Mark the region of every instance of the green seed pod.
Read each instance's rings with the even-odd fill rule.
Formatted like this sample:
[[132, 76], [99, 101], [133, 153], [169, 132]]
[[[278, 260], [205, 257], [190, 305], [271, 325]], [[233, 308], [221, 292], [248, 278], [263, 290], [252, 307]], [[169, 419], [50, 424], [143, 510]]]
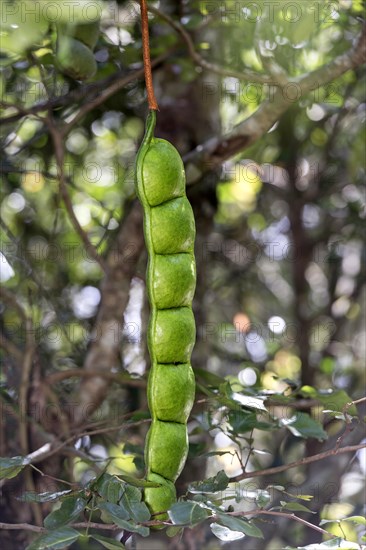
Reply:
[[195, 381], [193, 371], [191, 365], [187, 363], [178, 365], [164, 364], [158, 364], [153, 368], [149, 377], [148, 390], [148, 399], [149, 407], [154, 417], [162, 421], [175, 422], [185, 424], [187, 421], [193, 404], [195, 392]]
[[[149, 508], [157, 512], [168, 510], [172, 504], [176, 501], [176, 493], [174, 484], [158, 474], [151, 473], [147, 476], [147, 480], [156, 483], [160, 483], [162, 487], [154, 488], [146, 488], [144, 492], [145, 501]], [[168, 519], [168, 514], [159, 514], [153, 519], [164, 520]]]
[[57, 43], [56, 58], [58, 66], [63, 73], [77, 80], [86, 80], [92, 77], [96, 73], [97, 65], [93, 54], [93, 50], [98, 40], [99, 34], [99, 20], [90, 23], [73, 25], [67, 24], [62, 24], [57, 25]]
[[188, 440], [186, 426], [185, 424], [155, 420], [152, 424], [148, 433], [145, 451], [145, 459], [148, 470], [158, 474], [173, 482], [178, 478], [184, 466], [188, 452]]
[[189, 306], [192, 302], [194, 292], [196, 277], [195, 260], [193, 255], [185, 253], [184, 254], [156, 255], [155, 260], [154, 278], [151, 282], [153, 294], [153, 299], [156, 305], [157, 309], [165, 309], [172, 307]]
[[100, 24], [99, 19], [95, 21], [90, 23], [84, 24], [80, 24], [76, 25], [73, 34], [74, 38], [80, 41], [93, 51], [98, 41], [100, 33]]
[[173, 254], [179, 252], [190, 252], [193, 250], [195, 235], [195, 225], [193, 212], [187, 197], [180, 197], [155, 207], [151, 209], [152, 242], [155, 254]]
[[97, 65], [92, 51], [80, 41], [70, 37], [59, 37], [57, 43], [57, 48], [56, 57], [57, 63], [61, 71], [76, 80], [86, 80], [92, 77], [96, 73]]
[[195, 324], [192, 308], [192, 302], [196, 281], [195, 259], [193, 253], [195, 234], [194, 214], [185, 194], [185, 178], [182, 160], [176, 150], [168, 141], [154, 138], [155, 112], [151, 111], [148, 118], [145, 136], [136, 159], [136, 191], [144, 210], [144, 233], [149, 256], [147, 275], [147, 287], [151, 311], [148, 332], [148, 345], [152, 363], [148, 383], [148, 401], [152, 419], [152, 423], [146, 439], [145, 456], [147, 479], [161, 483], [160, 487], [145, 489], [145, 501], [152, 512], [162, 512], [168, 509], [175, 500], [175, 489], [173, 484], [182, 471], [188, 451], [187, 421], [194, 401], [195, 383], [190, 360], [195, 340]]
[[161, 204], [174, 198], [185, 196], [185, 177], [183, 163], [181, 158], [178, 152], [167, 140], [152, 138], [150, 145], [144, 157], [142, 168], [142, 177], [144, 182], [149, 182], [144, 188], [146, 200], [149, 206], [156, 206]]

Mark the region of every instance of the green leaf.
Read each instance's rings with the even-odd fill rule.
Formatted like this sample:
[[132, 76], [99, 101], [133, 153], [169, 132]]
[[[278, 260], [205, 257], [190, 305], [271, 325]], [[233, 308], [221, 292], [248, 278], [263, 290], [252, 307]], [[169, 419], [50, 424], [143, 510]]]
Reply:
[[91, 539], [92, 538], [100, 543], [103, 547], [108, 549], [109, 550], [121, 549], [125, 549], [125, 546], [120, 542], [116, 540], [112, 539], [99, 535], [91, 535]]
[[64, 490], [66, 491], [38, 493], [34, 492], [24, 492], [21, 496], [17, 497], [16, 496], [17, 500], [24, 502], [42, 502], [40, 503], [55, 501], [68, 494], [72, 492], [71, 490]]
[[195, 369], [194, 367], [194, 372], [196, 376], [196, 378], [200, 378], [204, 380], [208, 385], [218, 388], [221, 384], [225, 383], [225, 379], [213, 373], [208, 371], [208, 370], [196, 367]]
[[[340, 412], [343, 412], [347, 404], [353, 401], [351, 397], [343, 390], [338, 390], [324, 393], [318, 392], [317, 398], [327, 409]], [[349, 415], [358, 415], [357, 409], [355, 405], [351, 405], [346, 411]]]
[[256, 413], [243, 410], [230, 411], [228, 416], [228, 420], [231, 426], [234, 433], [245, 433], [250, 431], [255, 428], [261, 430], [266, 430], [273, 429], [274, 425], [266, 422], [262, 422], [257, 420]]
[[192, 483], [189, 487], [189, 491], [193, 493], [213, 493], [225, 490], [228, 486], [229, 482], [229, 478], [223, 470], [221, 470], [213, 477], [209, 478], [205, 480]]
[[234, 531], [228, 528], [217, 523], [211, 523], [210, 526], [212, 533], [220, 540], [224, 542], [229, 542], [239, 540], [243, 538], [244, 538], [245, 534], [242, 534], [244, 533], [238, 531]]
[[314, 495], [296, 495], [296, 498], [299, 499], [306, 501], [311, 501], [314, 497]]
[[[299, 392], [302, 396], [307, 397], [318, 400], [322, 404], [329, 410], [333, 411], [342, 412], [347, 404], [353, 401], [351, 397], [342, 389], [338, 390], [331, 390], [333, 389], [319, 391], [314, 388], [310, 386], [303, 386]], [[354, 404], [347, 409], [347, 413], [351, 415], [357, 415], [357, 409]]]
[[146, 537], [149, 535], [150, 531], [148, 527], [138, 525], [135, 523], [131, 521], [124, 520], [115, 516], [114, 517], [114, 523], [118, 526], [124, 530], [131, 532], [135, 532], [139, 534], [144, 537]]
[[5, 458], [0, 458], [0, 479], [9, 479], [13, 478], [21, 472], [23, 468], [31, 462], [31, 461], [28, 457], [16, 456], [15, 457]]
[[48, 529], [55, 529], [65, 524], [70, 523], [76, 519], [85, 508], [86, 502], [83, 498], [79, 497], [66, 497], [63, 501], [59, 509], [52, 512], [45, 518], [44, 522], [44, 526]]
[[108, 502], [104, 502], [99, 505], [100, 510], [101, 510], [106, 513], [107, 516], [106, 521], [113, 521], [114, 518], [125, 519], [129, 519], [130, 517], [130, 513], [123, 506]]
[[42, 535], [31, 543], [26, 550], [46, 550], [50, 549], [59, 550], [68, 547], [80, 537], [80, 533], [74, 529], [69, 527], [63, 527], [65, 528], [58, 529]]
[[344, 518], [340, 521], [349, 521], [358, 524], [362, 525], [366, 525], [366, 518], [363, 516], [349, 516], [351, 517]]
[[178, 502], [172, 505], [172, 506], [168, 512], [170, 518], [173, 524], [180, 525], [188, 525], [192, 526], [197, 524], [203, 521], [209, 517], [209, 512], [196, 503], [191, 501], [184, 502]]
[[204, 457], [219, 456], [223, 456], [227, 454], [233, 455], [233, 452], [231, 451], [210, 451], [212, 452], [203, 453], [199, 456]]
[[151, 516], [149, 510], [144, 502], [141, 502], [142, 498], [141, 491], [137, 488], [129, 485], [125, 485], [122, 496], [120, 500], [120, 505], [125, 507], [125, 508], [129, 513], [131, 518], [138, 522], [144, 522], [149, 520]]
[[268, 491], [264, 490], [257, 490], [257, 495], [255, 499], [256, 502], [260, 508], [264, 508], [271, 500], [271, 496]]
[[289, 419], [285, 418], [281, 419], [280, 423], [288, 429], [297, 437], [308, 438], [310, 437], [315, 438], [321, 441], [327, 439], [327, 434], [324, 430], [320, 423], [311, 418], [309, 414], [305, 413], [298, 412]]
[[181, 532], [183, 532], [183, 530], [181, 527], [175, 526], [171, 526], [167, 528], [165, 532], [168, 537], [171, 538], [175, 537], [177, 535]]
[[243, 406], [250, 408], [252, 408], [263, 411], [267, 411], [267, 410], [263, 403], [263, 400], [259, 398], [254, 397], [250, 395], [246, 395], [242, 393], [234, 392], [233, 391], [231, 396], [233, 400], [239, 403]]
[[309, 513], [309, 512], [314, 514], [317, 513], [311, 510], [307, 507], [300, 503], [294, 502], [287, 502], [281, 501], [281, 504], [282, 508], [287, 510], [294, 511], [301, 511]]
[[92, 485], [92, 489], [98, 492], [101, 497], [108, 501], [116, 504], [120, 499], [122, 495], [123, 491], [124, 483], [122, 482], [114, 476], [105, 473]]
[[233, 531], [237, 531], [249, 536], [259, 538], [263, 538], [262, 531], [256, 526], [248, 521], [244, 519], [231, 516], [223, 514], [218, 514], [218, 518], [219, 523], [227, 527]]
[[134, 476], [124, 475], [118, 474], [118, 479], [120, 479], [129, 484], [135, 487], [145, 488], [146, 487], [158, 487], [159, 485], [155, 483], [146, 480], [133, 477]]

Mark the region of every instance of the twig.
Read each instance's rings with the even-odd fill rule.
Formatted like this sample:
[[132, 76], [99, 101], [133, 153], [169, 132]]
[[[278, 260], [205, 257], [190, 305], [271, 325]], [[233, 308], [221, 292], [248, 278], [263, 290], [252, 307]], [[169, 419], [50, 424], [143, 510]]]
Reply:
[[231, 77], [252, 82], [263, 83], [273, 83], [273, 77], [266, 75], [262, 75], [248, 70], [238, 71], [229, 70], [207, 61], [196, 51], [194, 43], [189, 33], [185, 30], [183, 26], [181, 25], [168, 15], [153, 6], [149, 6], [148, 10], [155, 15], [164, 20], [175, 30], [178, 32], [186, 44], [189, 54], [198, 66], [210, 72], [226, 77]]
[[292, 513], [290, 514], [283, 512], [272, 511], [270, 510], [256, 509], [251, 511], [239, 512], [228, 512], [227, 515], [241, 517], [239, 516], [256, 515], [270, 515], [284, 518], [294, 520], [306, 526], [331, 538], [335, 538], [335, 535], [332, 534], [318, 526], [314, 525], [307, 521], [299, 517]]
[[33, 525], [25, 523], [13, 524], [0, 522], [0, 529], [11, 530], [22, 530], [31, 531], [39, 533], [46, 532], [46, 529], [43, 527]]
[[[31, 453], [28, 457], [34, 456], [33, 457], [31, 464], [33, 464], [44, 461], [46, 459], [56, 454], [66, 447], [72, 442], [85, 436], [99, 435], [102, 434], [120, 430], [125, 430], [142, 424], [151, 422], [151, 419], [144, 419], [134, 422], [126, 423], [125, 425], [121, 424], [117, 426], [111, 426], [104, 428], [97, 429], [74, 434], [61, 443], [57, 447], [53, 446], [58, 442], [54, 441], [46, 446], [44, 452], [38, 453], [37, 454]], [[130, 413], [124, 417], [131, 416], [132, 413]]]
[[[144, 69], [142, 68], [130, 75], [116, 82], [99, 92], [97, 96], [93, 99], [89, 99], [80, 109], [75, 117], [68, 122], [63, 129], [64, 135], [69, 132], [76, 123], [83, 118], [86, 114], [105, 102], [110, 97], [128, 84], [141, 77], [144, 75]], [[151, 61], [151, 66], [156, 67], [166, 59], [174, 49], [173, 48]]]
[[43, 382], [48, 385], [52, 385], [66, 379], [74, 377], [88, 378], [97, 377], [101, 377], [122, 384], [122, 383], [133, 387], [146, 387], [146, 381], [141, 379], [134, 379], [121, 373], [112, 373], [112, 372], [95, 369], [86, 370], [79, 368], [75, 368], [53, 373], [46, 377]]
[[150, 56], [149, 37], [148, 17], [146, 0], [140, 0], [141, 21], [142, 33], [142, 42], [143, 58], [144, 68], [145, 82], [147, 91], [148, 103], [150, 110], [159, 110], [157, 102], [155, 97], [152, 76], [152, 72]]
[[[330, 538], [335, 538], [335, 536], [327, 531], [293, 514], [288, 514], [284, 512], [279, 512], [260, 509], [256, 509], [244, 512], [229, 512], [224, 515], [240, 517], [251, 515], [269, 515], [279, 517], [296, 521]], [[120, 529], [120, 527], [114, 524], [107, 524], [92, 522], [78, 522], [70, 525], [72, 527], [76, 529], [81, 529], [88, 528], [114, 531]], [[37, 527], [26, 523], [16, 524], [0, 523], [0, 529], [17, 530], [25, 530], [37, 532], [44, 532], [47, 530], [42, 527]], [[169, 521], [165, 521], [153, 520], [152, 521], [140, 522], [141, 525], [150, 526], [164, 525], [168, 526], [173, 524]], [[219, 516], [209, 516], [208, 519], [215, 521], [219, 521]]]
[[[260, 105], [253, 114], [233, 128], [231, 132], [222, 136], [214, 137], [199, 145], [192, 151], [185, 155], [183, 159], [186, 164], [191, 164], [198, 168], [190, 181], [186, 182], [190, 185], [202, 180], [202, 175], [217, 165], [221, 165], [224, 161], [249, 147], [264, 135], [295, 102], [286, 97], [286, 93], [277, 86], [275, 93], [271, 92], [270, 97]], [[366, 25], [362, 32], [351, 49], [334, 59], [328, 64], [310, 73], [300, 76], [290, 84], [297, 87], [299, 99], [316, 89], [339, 77], [348, 71], [364, 63], [366, 59], [365, 49], [366, 35]]]
[[91, 242], [87, 234], [81, 226], [75, 214], [70, 196], [69, 196], [65, 179], [64, 166], [64, 152], [63, 131], [59, 131], [55, 124], [51, 114], [47, 119], [47, 123], [54, 145], [54, 150], [57, 166], [60, 192], [62, 197], [71, 222], [75, 230], [80, 237], [85, 246], [87, 251], [100, 266], [104, 272], [106, 269], [105, 262]]
[[331, 449], [318, 454], [303, 458], [293, 462], [284, 465], [251, 472], [244, 472], [236, 476], [230, 478], [230, 482], [238, 482], [245, 479], [276, 474], [296, 467], [322, 460], [328, 457], [346, 453], [355, 452], [366, 447], [366, 442], [361, 444]]
[[0, 332], [0, 347], [2, 348], [15, 358], [19, 363], [21, 362], [23, 357], [23, 353], [20, 350], [13, 342], [8, 339], [2, 334]]
[[[88, 112], [104, 102], [107, 99], [132, 82], [144, 76], [144, 69], [142, 68], [125, 75], [123, 72], [116, 73], [109, 77], [92, 84], [80, 86], [76, 89], [61, 96], [45, 101], [39, 103], [27, 109], [19, 107], [15, 105], [8, 105], [17, 109], [18, 113], [0, 119], [1, 124], [7, 124], [15, 122], [23, 117], [35, 115], [39, 112], [53, 110], [62, 107], [68, 107], [72, 102], [85, 101], [75, 118], [70, 121], [65, 127], [65, 131], [72, 127], [78, 121]], [[152, 67], [156, 66], [166, 59], [175, 48], [172, 48], [160, 55], [151, 62]], [[95, 95], [94, 99], [90, 98]]]
[[[18, 392], [19, 408], [19, 436], [20, 450], [22, 455], [27, 455], [29, 451], [28, 430], [28, 419], [27, 415], [28, 403], [28, 397], [34, 354], [36, 348], [34, 338], [33, 324], [23, 307], [14, 295], [8, 290], [2, 287], [1, 292], [2, 299], [15, 309], [24, 324], [25, 330], [25, 350], [22, 357], [21, 366], [20, 380]], [[32, 471], [28, 470], [25, 473], [25, 483], [27, 490], [34, 491], [35, 489]], [[34, 502], [30, 504], [37, 524], [42, 524], [42, 514], [38, 504]]]

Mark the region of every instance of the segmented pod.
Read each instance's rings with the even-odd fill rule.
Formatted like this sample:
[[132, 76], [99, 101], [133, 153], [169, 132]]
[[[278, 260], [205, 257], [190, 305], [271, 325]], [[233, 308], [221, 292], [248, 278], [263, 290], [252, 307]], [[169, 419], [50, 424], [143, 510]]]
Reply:
[[190, 360], [196, 333], [192, 304], [196, 281], [194, 250], [195, 224], [192, 209], [186, 196], [184, 166], [178, 152], [168, 141], [154, 137], [156, 112], [151, 110], [147, 120], [146, 132], [136, 160], [136, 191], [144, 210], [144, 234], [149, 257], [147, 272], [147, 287], [151, 311], [148, 330], [148, 344], [151, 360], [151, 367], [148, 384], [148, 402], [152, 417], [152, 423], [146, 439], [145, 454], [148, 480], [160, 485], [145, 489], [145, 501], [153, 513], [167, 510], [176, 498], [174, 483], [184, 467], [188, 451], [187, 421], [194, 401], [195, 382]]

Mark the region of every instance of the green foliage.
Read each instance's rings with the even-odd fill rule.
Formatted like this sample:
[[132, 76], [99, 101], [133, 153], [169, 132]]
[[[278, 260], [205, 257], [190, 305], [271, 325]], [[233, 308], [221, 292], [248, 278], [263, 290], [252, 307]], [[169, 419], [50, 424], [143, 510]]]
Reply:
[[18, 457], [4, 458], [0, 458], [0, 479], [10, 479], [17, 476], [23, 469], [27, 465], [30, 463], [30, 459], [26, 457], [16, 456]]
[[[47, 509], [46, 532], [29, 536], [35, 539], [28, 548], [123, 548], [114, 533], [153, 538], [157, 526], [176, 541], [189, 528], [206, 529], [207, 545], [232, 541], [246, 549], [263, 532], [263, 547], [324, 548], [359, 548], [364, 538], [365, 519], [361, 516], [363, 484], [361, 454], [349, 453], [344, 471], [334, 467], [338, 457], [288, 469], [314, 448], [316, 453], [362, 440], [364, 420], [353, 400], [361, 399], [364, 379], [362, 296], [364, 292], [364, 75], [360, 66], [338, 78], [326, 77], [324, 67], [355, 44], [362, 24], [362, 1], [290, 3], [286, 2], [213, 2], [185, 3], [183, 16], [171, 2], [170, 16], [191, 35], [197, 52], [208, 62], [240, 74], [252, 70], [258, 78], [289, 78], [292, 86], [283, 88], [202, 69], [188, 53], [184, 40], [163, 18], [150, 14], [152, 57], [164, 56], [154, 70], [159, 104], [159, 134], [173, 141], [187, 162], [188, 194], [197, 222], [196, 259], [193, 255], [193, 214], [182, 194], [184, 183], [181, 158], [163, 139], [149, 157], [146, 177], [154, 170], [153, 200], [166, 200], [166, 183], [180, 212], [154, 205], [155, 246], [160, 250], [152, 293], [158, 308], [191, 306], [197, 261], [198, 291], [194, 305], [199, 327], [193, 361], [196, 389], [189, 363], [163, 365], [148, 386], [151, 415], [189, 426], [190, 443], [185, 478], [176, 497], [174, 483], [154, 473], [146, 479], [143, 449], [144, 427], [151, 421], [145, 403], [146, 384], [144, 346], [143, 259], [132, 265], [139, 241], [135, 224], [126, 238], [134, 196], [134, 162], [142, 134], [146, 104], [144, 83], [133, 75], [141, 65], [141, 41], [137, 4], [129, 2], [33, 2], [22, 0], [2, 2], [2, 51], [0, 61], [1, 117], [1, 282], [33, 324], [29, 331], [15, 302], [1, 301], [1, 402], [6, 456], [22, 454], [18, 428], [26, 423], [30, 454], [44, 438], [62, 443], [69, 433], [76, 437], [67, 444], [67, 461], [59, 451], [50, 457], [53, 475], [73, 484], [73, 491], [34, 470], [32, 455], [0, 459], [0, 473], [6, 521], [23, 521], [24, 510]], [[96, 414], [85, 413], [84, 424], [74, 425], [74, 406], [84, 381], [93, 386], [94, 380], [73, 375], [85, 366], [103, 333], [99, 320], [105, 319], [107, 302], [113, 315], [108, 326], [108, 344], [92, 363], [97, 370], [106, 364], [112, 376], [107, 394]], [[281, 98], [296, 90], [301, 95], [272, 129], [230, 159], [220, 132], [242, 138], [234, 126], [259, 110], [277, 109], [274, 90]], [[92, 79], [82, 84], [55, 62], [60, 26], [89, 49]], [[63, 201], [50, 124], [63, 131], [65, 184], [75, 216], [86, 235], [116, 276], [110, 283], [70, 221], [70, 215]], [[28, 403], [22, 403], [24, 366], [30, 337], [36, 348], [27, 391]], [[191, 315], [174, 349], [190, 355], [193, 336]], [[24, 487], [24, 474], [48, 484], [40, 494], [13, 488]], [[316, 70], [313, 89], [306, 96], [296, 84], [301, 75]], [[309, 524], [327, 529], [316, 545], [306, 545]], [[117, 527], [101, 537], [97, 529], [72, 527], [79, 522]], [[154, 517], [146, 505], [149, 491], [161, 494]], [[121, 297], [129, 295], [128, 308], [114, 309]], [[160, 320], [166, 334], [173, 323], [169, 315]], [[268, 478], [260, 473], [277, 467], [284, 469]], [[266, 516], [267, 510], [286, 515], [286, 519]], [[178, 243], [188, 250], [183, 254], [173, 254]], [[160, 352], [173, 351], [161, 340]], [[175, 376], [167, 379], [165, 370], [174, 368]], [[124, 88], [117, 88], [125, 78], [133, 78]], [[164, 452], [156, 460], [166, 467]], [[195, 389], [197, 398], [189, 419]], [[186, 438], [179, 452], [187, 452]], [[307, 520], [307, 527], [292, 519]]]
[[86, 502], [83, 498], [75, 496], [68, 496], [62, 499], [60, 508], [52, 512], [46, 517], [44, 521], [44, 525], [47, 529], [51, 530], [56, 529], [62, 526], [72, 522], [76, 520], [84, 509], [86, 504]]
[[80, 534], [77, 530], [69, 527], [62, 527], [62, 528], [51, 531], [39, 537], [32, 543], [27, 547], [27, 550], [45, 550], [50, 549], [59, 550], [68, 547], [79, 538]]

